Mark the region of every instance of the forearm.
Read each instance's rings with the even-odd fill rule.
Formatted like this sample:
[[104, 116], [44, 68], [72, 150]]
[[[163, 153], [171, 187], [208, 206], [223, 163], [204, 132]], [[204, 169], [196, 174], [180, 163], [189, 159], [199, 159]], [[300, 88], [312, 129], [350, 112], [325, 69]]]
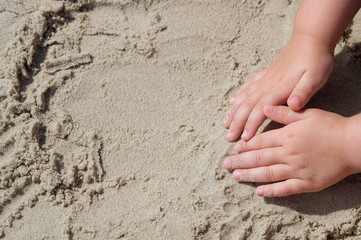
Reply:
[[293, 37], [304, 36], [318, 42], [326, 47], [331, 51], [333, 51], [338, 41], [349, 24], [361, 6], [361, 0], [304, 0], [299, 9], [295, 19]]

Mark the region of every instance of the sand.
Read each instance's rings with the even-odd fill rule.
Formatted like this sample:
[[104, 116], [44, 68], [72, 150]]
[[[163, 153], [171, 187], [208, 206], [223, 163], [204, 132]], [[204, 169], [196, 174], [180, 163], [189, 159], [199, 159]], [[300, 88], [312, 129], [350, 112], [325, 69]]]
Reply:
[[[74, 1], [36, 0], [0, 0], [0, 236], [4, 239], [361, 239], [361, 177], [353, 176], [324, 191], [276, 199], [266, 199], [255, 196], [255, 184], [237, 184], [222, 166], [224, 157], [234, 153], [232, 144], [224, 140], [225, 130], [220, 123], [229, 108], [227, 101], [247, 79], [270, 64], [275, 56], [287, 42], [292, 32], [292, 22], [300, 1], [202, 0], [84, 0]], [[360, 64], [361, 17], [357, 16], [348, 35], [338, 44], [335, 68], [327, 85], [313, 99], [309, 105], [351, 116], [361, 111], [361, 71]]]

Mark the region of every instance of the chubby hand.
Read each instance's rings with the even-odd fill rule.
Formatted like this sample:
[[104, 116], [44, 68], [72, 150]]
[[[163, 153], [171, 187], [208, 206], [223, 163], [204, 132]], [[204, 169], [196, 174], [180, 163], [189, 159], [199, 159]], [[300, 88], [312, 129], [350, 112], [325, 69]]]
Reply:
[[325, 83], [333, 67], [333, 54], [330, 49], [308, 36], [295, 35], [277, 57], [270, 67], [258, 73], [244, 84], [235, 96], [230, 100], [231, 108], [230, 112], [224, 120], [224, 126], [229, 129], [226, 136], [227, 141], [236, 141], [240, 136], [243, 140], [247, 141], [253, 137], [266, 118], [262, 108], [266, 105], [279, 105], [287, 103], [294, 111], [300, 110], [307, 103], [314, 93], [320, 89]]
[[270, 197], [277, 197], [306, 192], [313, 192], [321, 190], [334, 184], [349, 175], [358, 172], [348, 158], [347, 145], [345, 138], [345, 132], [349, 119], [333, 113], [315, 109], [310, 109], [300, 112], [296, 112], [288, 107], [266, 105], [264, 111], [266, 116], [275, 121], [286, 125], [285, 127], [259, 134], [247, 142], [242, 140], [237, 143], [235, 147], [240, 154], [226, 158], [224, 161], [224, 167], [228, 170], [233, 171], [233, 175], [237, 182], [273, 182], [270, 184], [258, 186], [256, 192], [259, 196]]

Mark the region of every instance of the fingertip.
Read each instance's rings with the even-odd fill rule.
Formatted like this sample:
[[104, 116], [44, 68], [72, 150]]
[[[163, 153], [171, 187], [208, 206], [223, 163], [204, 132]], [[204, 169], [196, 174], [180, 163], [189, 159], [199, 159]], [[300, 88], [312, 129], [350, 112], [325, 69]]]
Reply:
[[227, 141], [231, 142], [234, 141], [235, 135], [235, 133], [231, 130], [229, 130], [226, 135], [226, 137]]
[[245, 131], [246, 133], [243, 137], [243, 134], [242, 133], [241, 139], [245, 142], [247, 142], [251, 140], [255, 135], [256, 134], [256, 130], [247, 130]]
[[274, 114], [276, 110], [276, 107], [272, 105], [265, 105], [264, 109], [264, 113], [268, 116], [270, 116]]
[[228, 124], [227, 119], [226, 117], [225, 119], [223, 119], [222, 123], [225, 128], [228, 128], [228, 126], [227, 122]]
[[241, 172], [239, 170], [235, 170], [234, 172], [233, 170], [233, 175], [236, 181], [240, 182], [241, 176]]
[[272, 119], [276, 114], [277, 109], [276, 106], [270, 105], [266, 105], [263, 109], [263, 111], [266, 116], [267, 117]]
[[245, 139], [248, 139], [249, 137], [249, 131], [248, 130], [244, 130], [241, 136], [241, 139], [245, 141]]
[[229, 104], [233, 104], [235, 100], [235, 97], [233, 97], [229, 100]]
[[223, 119], [223, 124], [225, 128], [229, 128], [233, 119], [229, 116], [225, 116], [227, 117]]
[[304, 105], [302, 100], [301, 99], [301, 98], [295, 96], [291, 96], [288, 100], [287, 105], [288, 103], [288, 105], [292, 110], [296, 111], [300, 110], [303, 106]]
[[240, 153], [242, 150], [241, 142], [238, 142], [235, 146], [234, 148], [237, 153]]
[[230, 159], [226, 158], [223, 163], [224, 168], [228, 170], [230, 170], [232, 165], [232, 163]]
[[265, 187], [264, 186], [260, 186], [256, 188], [256, 194], [261, 197], [264, 197], [265, 195]]

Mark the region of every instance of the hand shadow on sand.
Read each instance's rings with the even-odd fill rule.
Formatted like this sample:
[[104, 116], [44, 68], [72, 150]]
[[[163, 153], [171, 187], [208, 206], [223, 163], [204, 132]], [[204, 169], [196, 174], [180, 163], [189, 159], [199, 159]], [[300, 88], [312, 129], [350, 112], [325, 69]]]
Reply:
[[[343, 116], [352, 116], [361, 112], [361, 43], [357, 43], [352, 46], [345, 46], [340, 53], [335, 56], [335, 67], [327, 83], [311, 100], [306, 108], [316, 108], [321, 109], [339, 114]], [[282, 198], [265, 198], [266, 203], [289, 207], [299, 212], [308, 214], [323, 215], [337, 211], [361, 206], [361, 174], [356, 174], [348, 177], [335, 185], [320, 192], [314, 193], [301, 194]], [[282, 125], [272, 122], [265, 127], [263, 131], [266, 131], [281, 127]]]

